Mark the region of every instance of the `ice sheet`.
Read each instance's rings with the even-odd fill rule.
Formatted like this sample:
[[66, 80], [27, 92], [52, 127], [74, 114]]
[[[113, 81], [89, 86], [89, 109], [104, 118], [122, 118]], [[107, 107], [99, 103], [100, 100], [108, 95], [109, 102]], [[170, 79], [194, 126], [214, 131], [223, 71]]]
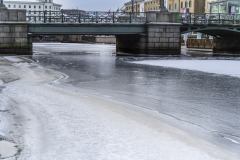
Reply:
[[17, 121], [21, 124], [23, 141], [21, 145], [23, 150], [17, 160], [37, 160], [41, 159], [62, 160], [70, 159], [93, 160], [157, 160], [161, 159], [166, 160], [220, 160], [229, 159], [233, 160], [238, 159], [230, 154], [226, 153], [217, 147], [212, 145], [186, 133], [161, 122], [153, 118], [137, 112], [131, 109], [134, 106], [116, 101], [88, 94], [81, 93], [60, 85], [55, 86], [51, 85], [58, 78], [62, 78], [60, 73], [57, 77], [56, 72], [45, 71], [44, 68], [35, 68], [24, 65], [9, 66], [9, 71], [21, 77], [20, 80], [7, 84], [7, 87], [1, 95], [5, 97], [4, 101], [14, 101], [12, 107], [19, 111], [17, 117], [23, 117]]
[[236, 77], [240, 77], [240, 69], [239, 71], [240, 65], [240, 61], [234, 60], [146, 60], [142, 61], [137, 61], [132, 63], [140, 64], [156, 66], [168, 67], [175, 68], [191, 70], [195, 70], [209, 73], [220, 74], [232, 76]]

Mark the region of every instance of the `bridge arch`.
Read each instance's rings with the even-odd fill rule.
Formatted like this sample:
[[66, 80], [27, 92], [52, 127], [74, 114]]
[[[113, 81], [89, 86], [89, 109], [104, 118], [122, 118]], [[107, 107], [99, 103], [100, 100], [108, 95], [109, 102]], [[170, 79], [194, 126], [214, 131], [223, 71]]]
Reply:
[[223, 37], [221, 38], [228, 37], [236, 37], [240, 36], [240, 26], [215, 26], [203, 25], [205, 26], [199, 25], [183, 25], [181, 28], [181, 34], [192, 32], [198, 32], [202, 33], [216, 37]]
[[195, 25], [189, 24], [183, 24], [181, 28], [181, 34], [192, 32], [198, 32], [213, 36], [214, 38], [213, 52], [218, 53], [230, 53], [239, 54], [240, 52], [240, 26], [238, 25], [208, 25], [199, 25], [193, 24]]

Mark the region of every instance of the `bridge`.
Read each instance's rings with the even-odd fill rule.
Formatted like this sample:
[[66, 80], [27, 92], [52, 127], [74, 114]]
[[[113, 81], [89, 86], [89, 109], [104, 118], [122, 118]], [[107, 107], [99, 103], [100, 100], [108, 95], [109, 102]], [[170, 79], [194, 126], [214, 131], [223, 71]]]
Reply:
[[[3, 16], [0, 18], [0, 25], [2, 25], [9, 34], [4, 33], [0, 29], [0, 52], [4, 52], [6, 49], [6, 42], [12, 45], [8, 48], [13, 52], [12, 48], [15, 48], [14, 51], [22, 53], [31, 52], [31, 36], [28, 34], [41, 35], [62, 35], [66, 34], [71, 35], [115, 35], [117, 39], [117, 52], [122, 52], [136, 54], [163, 55], [178, 55], [181, 51], [181, 44], [180, 39], [182, 33], [193, 32], [199, 32], [214, 36], [215, 38], [214, 52], [232, 52], [236, 53], [240, 50], [238, 37], [240, 33], [240, 15], [212, 14], [171, 14], [167, 12], [126, 13], [108, 12], [97, 12], [69, 13], [44, 11], [36, 12], [30, 12], [26, 13], [22, 10], [7, 10], [5, 9], [0, 11]], [[21, 33], [14, 33], [14, 35], [20, 35], [14, 37], [12, 31]], [[5, 44], [1, 44], [1, 33], [2, 35], [2, 40]], [[11, 17], [7, 17], [7, 15], [12, 15]]]

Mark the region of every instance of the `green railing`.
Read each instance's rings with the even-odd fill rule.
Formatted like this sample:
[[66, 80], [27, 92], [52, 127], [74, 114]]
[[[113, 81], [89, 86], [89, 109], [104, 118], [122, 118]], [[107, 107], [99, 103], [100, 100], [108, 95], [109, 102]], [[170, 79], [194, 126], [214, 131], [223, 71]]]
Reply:
[[[76, 12], [53, 11], [27, 11], [27, 21], [31, 23], [146, 23], [146, 12], [124, 12], [126, 13], [118, 12], [114, 12], [84, 11], [79, 12], [75, 13]], [[189, 24], [207, 24], [236, 25], [240, 25], [240, 14], [219, 14], [207, 13], [203, 14], [187, 13], [181, 14], [183, 13], [171, 13], [170, 22], [176, 23]]]
[[31, 11], [27, 12], [27, 21], [31, 23], [145, 23], [146, 21], [146, 15], [144, 12], [132, 13], [109, 12], [89, 12], [69, 13], [65, 13], [61, 11]]
[[200, 14], [186, 13], [184, 14], [180, 14], [179, 22], [185, 24], [209, 24], [226, 25], [240, 25], [240, 14], [216, 14], [210, 13]]

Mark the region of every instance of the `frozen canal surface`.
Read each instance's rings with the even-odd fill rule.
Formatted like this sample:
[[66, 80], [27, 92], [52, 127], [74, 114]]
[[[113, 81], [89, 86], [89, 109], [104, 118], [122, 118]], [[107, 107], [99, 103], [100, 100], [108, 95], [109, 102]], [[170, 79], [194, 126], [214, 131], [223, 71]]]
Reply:
[[[194, 60], [188, 57], [170, 58], [153, 58], [117, 57], [113, 54], [115, 51], [115, 46], [111, 45], [63, 44], [35, 44], [34, 47], [35, 54], [34, 59], [42, 65], [64, 73], [70, 77], [62, 84], [75, 86], [87, 92], [128, 103], [147, 109], [157, 111], [161, 120], [188, 132], [228, 150], [239, 154], [240, 146], [240, 81], [238, 73], [234, 76], [220, 74], [221, 71], [216, 74], [190, 70], [185, 70], [193, 68], [187, 68], [181, 69], [173, 68], [140, 64], [136, 61], [146, 60], [150, 59], [163, 61], [164, 63], [170, 59], [172, 63], [181, 61], [183, 59], [188, 61], [192, 66], [196, 61], [196, 57]], [[227, 63], [232, 61], [237, 62], [239, 67], [239, 58], [219, 58], [213, 58], [201, 59], [203, 63], [202, 68], [208, 69], [204, 63], [218, 60], [223, 62], [215, 68], [224, 68], [221, 64]]]

